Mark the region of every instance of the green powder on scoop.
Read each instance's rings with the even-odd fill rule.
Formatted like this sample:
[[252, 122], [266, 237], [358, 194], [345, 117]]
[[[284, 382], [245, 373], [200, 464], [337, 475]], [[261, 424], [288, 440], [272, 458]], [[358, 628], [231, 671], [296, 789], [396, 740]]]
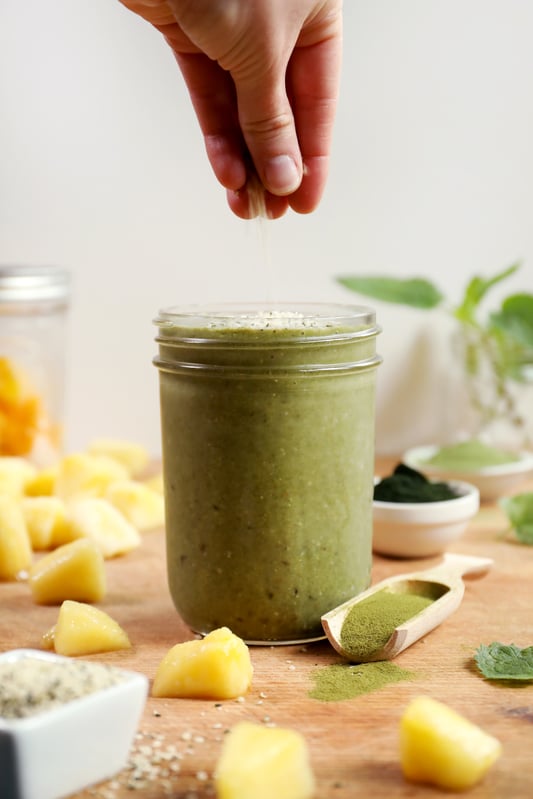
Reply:
[[420, 462], [421, 463], [453, 471], [476, 471], [483, 468], [516, 462], [520, 459], [518, 454], [511, 451], [491, 446], [480, 441], [473, 439], [456, 444], [439, 448], [433, 456]]
[[389, 661], [382, 661], [357, 665], [335, 664], [320, 668], [314, 671], [311, 676], [314, 682], [314, 687], [309, 693], [309, 697], [322, 701], [339, 701], [346, 700], [381, 689], [387, 685], [403, 681], [417, 679], [414, 673], [401, 668]]
[[366, 660], [385, 645], [396, 627], [411, 619], [431, 604], [433, 600], [428, 597], [412, 593], [395, 593], [384, 589], [353, 605], [348, 613], [341, 629], [340, 643], [353, 662], [360, 662]]

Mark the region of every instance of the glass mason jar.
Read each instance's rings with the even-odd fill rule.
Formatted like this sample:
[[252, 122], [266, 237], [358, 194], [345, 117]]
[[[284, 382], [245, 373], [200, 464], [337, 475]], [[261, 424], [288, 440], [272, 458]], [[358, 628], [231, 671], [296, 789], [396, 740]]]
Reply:
[[50, 267], [0, 266], [0, 455], [27, 456], [43, 464], [53, 462], [61, 450], [63, 429], [65, 366], [65, 323], [69, 300], [70, 288], [69, 273], [63, 269]]
[[169, 589], [178, 612], [193, 630], [202, 634], [224, 625], [249, 643], [303, 641], [323, 637], [320, 615], [367, 588], [370, 582], [374, 459], [375, 374], [379, 359], [374, 345], [378, 331], [373, 310], [359, 306], [316, 304], [306, 305], [179, 307], [162, 310], [157, 317], [159, 353], [154, 362], [159, 370]]

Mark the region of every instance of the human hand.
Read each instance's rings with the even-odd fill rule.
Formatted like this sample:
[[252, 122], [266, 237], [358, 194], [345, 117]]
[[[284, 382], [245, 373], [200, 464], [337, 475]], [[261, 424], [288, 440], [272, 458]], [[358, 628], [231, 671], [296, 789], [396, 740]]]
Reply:
[[119, 0], [127, 7], [154, 25], [165, 37], [173, 51], [185, 80], [203, 135], [208, 158], [218, 180], [226, 188], [229, 207], [241, 219], [256, 216], [262, 208], [269, 218], [281, 217], [289, 207], [300, 213], [309, 213], [317, 207], [326, 183], [340, 72], [342, 25], [342, 0]]

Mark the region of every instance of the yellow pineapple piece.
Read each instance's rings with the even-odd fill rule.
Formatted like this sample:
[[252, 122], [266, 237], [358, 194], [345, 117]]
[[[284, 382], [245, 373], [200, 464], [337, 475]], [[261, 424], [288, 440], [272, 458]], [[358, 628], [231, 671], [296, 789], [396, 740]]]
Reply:
[[305, 740], [299, 732], [284, 728], [270, 728], [251, 722], [244, 721], [236, 723], [225, 737], [222, 750], [215, 771], [215, 784], [218, 799], [302, 799], [309, 799], [314, 795], [315, 782], [309, 759], [308, 748]]
[[59, 612], [57, 621], [53, 628], [45, 633], [42, 640], [45, 646], [52, 641], [56, 653], [65, 656], [82, 656], [130, 648], [131, 644], [127, 635], [120, 625], [104, 611], [91, 605], [66, 599], [62, 604]]
[[137, 443], [118, 439], [100, 438], [92, 441], [88, 447], [88, 453], [92, 455], [103, 455], [111, 458], [119, 462], [127, 470], [129, 477], [136, 477], [142, 473], [147, 467], [150, 459], [147, 450]]
[[30, 454], [41, 425], [41, 419], [45, 419], [41, 406], [41, 402], [37, 396], [29, 396], [21, 399], [18, 403], [7, 408], [3, 406], [4, 421], [2, 432], [1, 450], [4, 454], [14, 456], [25, 456]]
[[63, 457], [58, 464], [54, 490], [56, 495], [67, 501], [87, 497], [100, 497], [104, 495], [109, 485], [117, 479], [126, 479], [128, 475], [127, 470], [118, 461], [103, 455], [98, 456], [85, 453], [72, 453]]
[[8, 581], [16, 580], [19, 575], [30, 568], [32, 560], [32, 550], [29, 536], [19, 500], [10, 494], [0, 494], [0, 580]]
[[165, 513], [164, 500], [162, 495], [141, 482], [130, 480], [121, 480], [113, 483], [108, 487], [105, 498], [124, 515], [126, 519], [142, 532], [164, 526]]
[[68, 520], [70, 534], [76, 538], [86, 537], [92, 540], [99, 548], [105, 559], [110, 558], [127, 553], [141, 544], [141, 538], [139, 532], [112, 504], [105, 499], [97, 497], [92, 497], [75, 502], [69, 507]]
[[68, 599], [89, 602], [98, 602], [104, 597], [106, 590], [106, 579], [104, 561], [101, 551], [95, 542], [88, 539], [80, 539], [64, 545], [45, 555], [32, 566], [29, 572], [28, 582], [34, 601], [39, 604], [59, 604]]
[[406, 778], [414, 782], [431, 784], [445, 789], [458, 791], [467, 789], [479, 782], [501, 753], [501, 745], [499, 741], [446, 705], [427, 696], [419, 696], [410, 703], [403, 715], [400, 728], [400, 744], [402, 769]]
[[37, 471], [34, 476], [25, 483], [25, 492], [26, 496], [50, 496], [54, 494], [55, 490], [55, 483], [57, 472], [57, 467], [51, 466]]
[[21, 499], [21, 507], [29, 535], [33, 551], [46, 550], [58, 545], [56, 542], [63, 541], [67, 528], [65, 503], [60, 498], [53, 496], [27, 496]]
[[0, 457], [0, 487], [3, 493], [9, 493], [18, 496], [24, 495], [27, 484], [34, 478], [37, 471], [36, 467], [29, 461], [22, 457], [5, 455]]
[[39, 397], [29, 393], [27, 382], [21, 371], [7, 357], [1, 357], [0, 362], [0, 452], [5, 455], [12, 456], [20, 456], [27, 455], [32, 451], [35, 439], [46, 420]]
[[250, 688], [253, 672], [249, 651], [245, 643], [227, 628], [223, 627], [213, 631], [201, 640], [193, 640], [178, 644], [171, 648], [159, 664], [153, 684], [152, 695], [156, 697], [191, 697], [211, 699], [230, 699], [244, 694]]
[[0, 402], [7, 404], [16, 404], [20, 399], [22, 395], [22, 387], [20, 379], [12, 363], [9, 358], [2, 356], [0, 359]]

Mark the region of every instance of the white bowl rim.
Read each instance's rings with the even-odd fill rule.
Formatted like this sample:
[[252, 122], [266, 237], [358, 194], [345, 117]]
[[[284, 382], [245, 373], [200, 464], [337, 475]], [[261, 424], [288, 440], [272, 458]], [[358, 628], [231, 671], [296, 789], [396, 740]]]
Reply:
[[[72, 699], [60, 705], [47, 708], [28, 716], [13, 718], [0, 717], [0, 729], [1, 733], [20, 731], [48, 724], [52, 716], [57, 720], [63, 716], [82, 711], [85, 706], [96, 700], [102, 700], [107, 696], [114, 695], [125, 690], [131, 690], [133, 684], [143, 685], [147, 692], [148, 686], [148, 679], [144, 674], [104, 663], [124, 678], [119, 682]], [[25, 658], [39, 659], [51, 662], [72, 662], [72, 658], [42, 650], [27, 648], [21, 648], [0, 653], [0, 661], [16, 662]], [[95, 663], [96, 661], [84, 661], [80, 658], [74, 662], [90, 662]]]
[[471, 484], [461, 481], [449, 480], [447, 484], [461, 492], [459, 496], [451, 499], [431, 502], [393, 502], [373, 500], [373, 514], [376, 521], [402, 525], [419, 525], [436, 527], [454, 522], [467, 521], [478, 513], [480, 505], [480, 493], [478, 488]]
[[458, 480], [448, 480], [447, 483], [450, 487], [458, 492], [457, 496], [444, 500], [420, 502], [396, 502], [380, 500], [373, 500], [374, 507], [379, 508], [393, 508], [399, 511], [403, 508], [413, 511], [419, 508], [432, 508], [439, 510], [453, 506], [456, 508], [460, 505], [470, 506], [472, 500], [479, 499], [479, 489], [474, 485], [464, 481]]
[[525, 451], [517, 451], [518, 460], [502, 464], [483, 467], [479, 469], [457, 469], [424, 463], [424, 459], [432, 457], [442, 447], [439, 445], [426, 445], [411, 448], [405, 451], [402, 460], [408, 466], [431, 474], [460, 474], [474, 478], [478, 476], [502, 476], [525, 472], [533, 469], [533, 453]]

